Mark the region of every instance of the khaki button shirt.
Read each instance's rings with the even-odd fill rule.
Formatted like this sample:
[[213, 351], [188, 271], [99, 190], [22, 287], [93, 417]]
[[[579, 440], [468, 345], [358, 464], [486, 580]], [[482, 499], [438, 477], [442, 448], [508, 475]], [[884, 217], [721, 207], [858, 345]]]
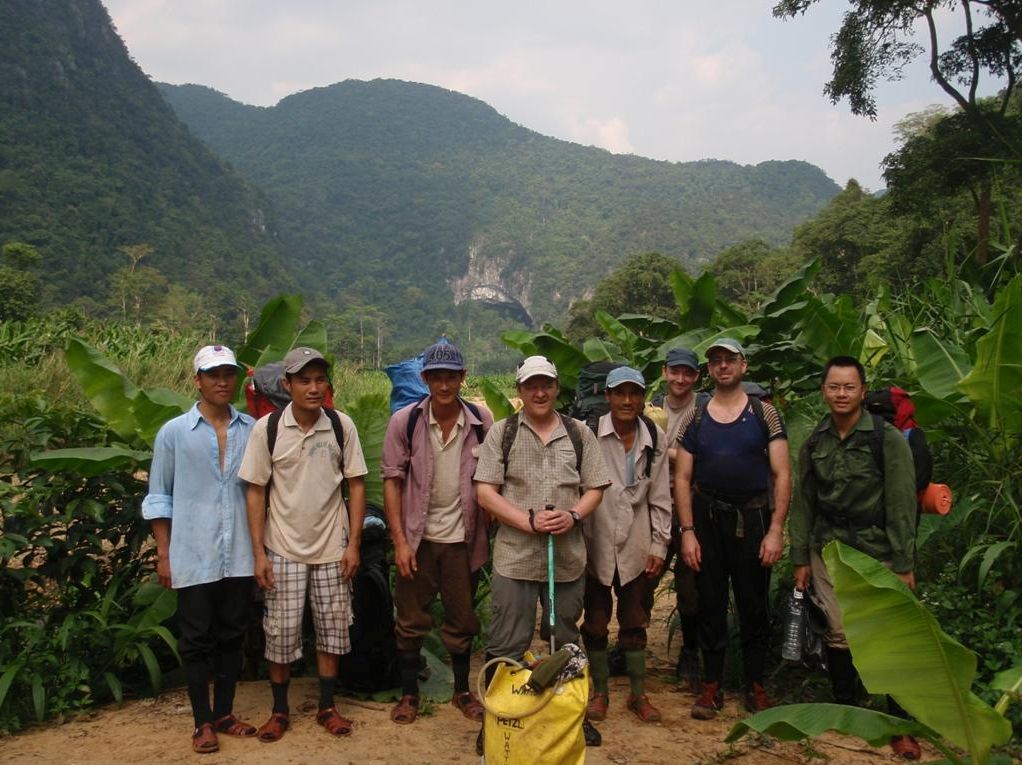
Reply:
[[653, 442], [645, 423], [637, 422], [637, 433], [633, 446], [635, 461], [631, 486], [627, 480], [627, 455], [623, 442], [614, 429], [610, 413], [600, 418], [597, 433], [599, 446], [612, 480], [597, 510], [583, 522], [588, 553], [587, 574], [609, 587], [617, 570], [622, 586], [643, 574], [649, 555], [665, 559], [671, 533], [671, 499], [667, 451], [668, 443], [663, 431], [655, 425], [658, 438], [656, 451], [653, 455], [650, 477], [646, 478], [646, 466]]
[[[595, 436], [584, 423], [576, 422], [583, 444], [581, 471], [576, 470], [576, 454], [563, 423], [559, 423], [545, 445], [522, 413], [518, 433], [510, 450], [506, 471], [502, 461], [502, 441], [508, 420], [497, 421], [490, 430], [481, 449], [474, 480], [499, 486], [502, 496], [523, 511], [544, 509], [545, 505], [552, 504], [558, 509], [569, 510], [577, 504], [581, 491], [608, 486], [610, 482]], [[493, 553], [493, 568], [501, 575], [509, 578], [533, 581], [547, 581], [547, 535], [526, 533], [501, 523], [497, 532]], [[575, 528], [554, 538], [555, 562], [555, 582], [576, 581], [585, 572], [586, 550], [581, 528]]]

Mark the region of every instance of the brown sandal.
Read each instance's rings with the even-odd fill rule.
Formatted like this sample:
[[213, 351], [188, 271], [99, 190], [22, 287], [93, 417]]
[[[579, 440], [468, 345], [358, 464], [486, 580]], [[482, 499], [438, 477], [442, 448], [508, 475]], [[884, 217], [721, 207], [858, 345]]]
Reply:
[[217, 735], [212, 723], [207, 722], [202, 724], [195, 729], [192, 735], [192, 748], [195, 753], [212, 753], [218, 751], [219, 747]]
[[257, 737], [260, 742], [266, 743], [270, 743], [279, 741], [290, 726], [289, 716], [282, 713], [272, 713], [268, 721], [261, 726], [257, 732]]
[[400, 700], [392, 709], [390, 713], [390, 719], [397, 724], [411, 724], [417, 719], [417, 710], [419, 703], [419, 697], [411, 695], [403, 695]]
[[319, 711], [316, 717], [317, 723], [324, 727], [331, 735], [340, 736], [348, 736], [352, 731], [352, 722], [339, 714], [335, 706]]
[[461, 711], [464, 716], [468, 719], [475, 722], [482, 722], [484, 715], [484, 708], [475, 695], [470, 691], [454, 693], [451, 700], [451, 704]]
[[257, 734], [257, 730], [254, 726], [242, 722], [232, 713], [213, 721], [213, 726], [217, 732], [239, 737], [252, 737]]

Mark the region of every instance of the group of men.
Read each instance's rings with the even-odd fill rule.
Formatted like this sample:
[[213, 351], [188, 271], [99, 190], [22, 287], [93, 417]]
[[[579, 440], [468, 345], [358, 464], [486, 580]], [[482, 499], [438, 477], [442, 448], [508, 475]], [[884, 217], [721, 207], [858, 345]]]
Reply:
[[[396, 627], [402, 694], [390, 715], [395, 724], [413, 724], [419, 711], [420, 648], [434, 624], [430, 606], [439, 594], [445, 618], [439, 634], [450, 656], [455, 685], [452, 703], [469, 720], [482, 721], [484, 709], [469, 687], [470, 648], [481, 627], [473, 604], [479, 572], [492, 554], [491, 609], [486, 656], [521, 659], [534, 638], [537, 603], [557, 645], [583, 641], [593, 680], [586, 721], [604, 720], [609, 710], [609, 626], [616, 599], [619, 646], [631, 687], [624, 707], [645, 723], [662, 719], [645, 692], [646, 634], [655, 590], [673, 545], [678, 551], [675, 569], [684, 644], [678, 673], [698, 683], [692, 718], [712, 719], [723, 706], [722, 686], [729, 593], [733, 589], [740, 628], [746, 708], [754, 712], [770, 706], [763, 681], [770, 633], [767, 597], [771, 567], [780, 559], [792, 485], [785, 427], [775, 407], [748, 394], [742, 384], [748, 363], [740, 343], [721, 338], [705, 351], [713, 392], [696, 394], [701, 364], [691, 349], [671, 349], [664, 364], [666, 431], [644, 415], [648, 383], [637, 369], [618, 367], [606, 376], [607, 413], [591, 428], [556, 411], [560, 380], [555, 366], [541, 355], [526, 358], [515, 373], [521, 411], [495, 423], [487, 410], [460, 397], [467, 367], [458, 348], [443, 342], [425, 350], [422, 377], [430, 393], [390, 417], [381, 460], [386, 519], [394, 545]], [[143, 516], [152, 520], [161, 583], [179, 590], [180, 650], [195, 722], [192, 744], [196, 752], [216, 751], [218, 733], [278, 741], [290, 727], [287, 694], [290, 663], [301, 655], [301, 623], [306, 599], [313, 613], [320, 692], [317, 721], [334, 736], [353, 730], [332, 702], [339, 655], [349, 650], [350, 581], [358, 566], [366, 468], [355, 427], [347, 416], [322, 406], [330, 377], [327, 361], [314, 349], [294, 348], [284, 360], [285, 384], [293, 403], [256, 423], [231, 407], [239, 369], [229, 348], [207, 345], [193, 361], [199, 401], [191, 411], [165, 425], [158, 437]], [[831, 412], [803, 451], [789, 532], [797, 586], [809, 587], [829, 618], [828, 649], [836, 700], [855, 704], [857, 680], [820, 550], [837, 537], [882, 560], [912, 586], [916, 502], [908, 447], [897, 431], [884, 425], [884, 466], [863, 458], [863, 443], [877, 423], [862, 411], [866, 375], [857, 360], [838, 356], [825, 367], [820, 389]], [[253, 578], [264, 592], [264, 629], [273, 703], [270, 719], [258, 729], [235, 718], [232, 707]], [[557, 597], [547, 597], [551, 576]]]

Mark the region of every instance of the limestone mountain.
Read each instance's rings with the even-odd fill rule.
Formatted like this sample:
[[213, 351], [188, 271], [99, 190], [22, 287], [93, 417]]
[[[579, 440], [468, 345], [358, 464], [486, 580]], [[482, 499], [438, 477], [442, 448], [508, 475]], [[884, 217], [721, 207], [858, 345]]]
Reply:
[[729, 246], [754, 236], [776, 244], [787, 243], [793, 226], [813, 216], [840, 188], [819, 169], [802, 161], [772, 161], [749, 167], [718, 160], [672, 163], [619, 155], [546, 137], [508, 120], [482, 101], [438, 87], [393, 80], [348, 81], [291, 95], [269, 108], [242, 105], [206, 87], [160, 85], [165, 97], [193, 132], [267, 194], [277, 210], [281, 236], [323, 289], [385, 307], [398, 321], [427, 322], [450, 315], [452, 302], [476, 301], [505, 307], [510, 314], [528, 324], [561, 317], [572, 301], [591, 292], [598, 280], [635, 252], [660, 251], [695, 271]]

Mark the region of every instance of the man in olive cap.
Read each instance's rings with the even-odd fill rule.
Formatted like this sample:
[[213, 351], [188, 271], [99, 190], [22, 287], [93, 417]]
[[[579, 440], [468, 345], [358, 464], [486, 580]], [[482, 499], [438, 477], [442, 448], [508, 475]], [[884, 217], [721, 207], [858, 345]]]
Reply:
[[[355, 425], [347, 415], [322, 406], [330, 384], [328, 361], [315, 349], [300, 347], [291, 350], [284, 358], [284, 386], [293, 400], [287, 407], [256, 422], [239, 473], [249, 484], [246, 495], [256, 581], [266, 591], [264, 628], [273, 702], [271, 717], [257, 732], [260, 742], [277, 742], [290, 726], [287, 694], [291, 663], [302, 656], [302, 620], [307, 596], [314, 616], [320, 696], [317, 722], [333, 735], [348, 735], [352, 729], [351, 722], [339, 714], [332, 699], [340, 655], [350, 651], [349, 627], [352, 621], [350, 582], [359, 565], [359, 549], [365, 505], [364, 476], [367, 470]], [[348, 482], [348, 502], [342, 496], [342, 480]]]

